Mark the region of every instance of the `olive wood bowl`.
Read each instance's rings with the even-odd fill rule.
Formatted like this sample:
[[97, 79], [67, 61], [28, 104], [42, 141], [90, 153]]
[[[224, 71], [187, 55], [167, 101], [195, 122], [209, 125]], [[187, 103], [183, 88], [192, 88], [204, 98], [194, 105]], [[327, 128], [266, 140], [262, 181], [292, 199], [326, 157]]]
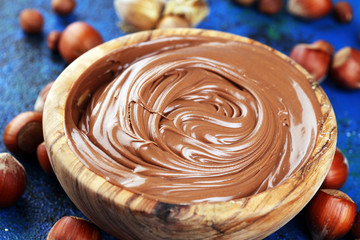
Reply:
[[[94, 48], [78, 58], [65, 69], [55, 82], [46, 100], [43, 121], [44, 136], [47, 150], [54, 171], [64, 190], [77, 207], [92, 221], [102, 229], [120, 239], [261, 239], [271, 234], [283, 226], [302, 210], [320, 187], [331, 165], [336, 146], [337, 132], [336, 119], [331, 105], [328, 98], [321, 88], [303, 68], [283, 54], [265, 45], [247, 38], [218, 31], [195, 29], [168, 29], [134, 33], [112, 40]], [[189, 204], [173, 204], [157, 201], [110, 183], [90, 170], [77, 158], [68, 145], [64, 127], [64, 106], [73, 84], [88, 67], [111, 51], [132, 44], [173, 35], [197, 35], [212, 36], [254, 44], [265, 48], [287, 61], [294, 67], [305, 74], [312, 84], [314, 92], [320, 104], [324, 121], [309, 161], [295, 175], [272, 189], [242, 199], [220, 202], [208, 202]]]

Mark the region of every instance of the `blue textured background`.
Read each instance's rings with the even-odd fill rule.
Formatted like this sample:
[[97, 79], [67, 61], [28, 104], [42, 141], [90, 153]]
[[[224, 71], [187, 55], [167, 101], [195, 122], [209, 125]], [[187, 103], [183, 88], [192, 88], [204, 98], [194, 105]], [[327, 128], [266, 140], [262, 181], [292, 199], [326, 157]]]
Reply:
[[[86, 21], [98, 29], [106, 41], [126, 34], [117, 27], [118, 19], [115, 13], [112, 0], [79, 0], [78, 5], [74, 13], [67, 17], [59, 17], [51, 11], [50, 0], [0, 0], [0, 94], [1, 99], [0, 110], [0, 133], [1, 137], [7, 123], [20, 112], [32, 110], [36, 98], [39, 92], [45, 84], [55, 79], [66, 65], [59, 55], [48, 50], [46, 43], [46, 36], [52, 30], [63, 30], [68, 23], [78, 20]], [[211, 12], [207, 19], [200, 24], [198, 28], [214, 29], [250, 37], [267, 44], [287, 54], [296, 43], [301, 42], [309, 43], [322, 38], [332, 43], [336, 49], [346, 46], [350, 46], [360, 49], [360, 43], [358, 37], [360, 30], [360, 6], [357, 0], [349, 0], [354, 7], [354, 21], [350, 24], [338, 24], [331, 15], [317, 21], [304, 21], [289, 15], [285, 9], [279, 14], [271, 17], [263, 15], [257, 12], [255, 7], [246, 8], [238, 6], [230, 0], [209, 0]], [[24, 193], [16, 205], [6, 209], [0, 209], [0, 239], [45, 239], [48, 231], [55, 222], [64, 215], [83, 216], [71, 202], [61, 188], [56, 179], [45, 174], [34, 157], [18, 157], [27, 170], [28, 178], [28, 183]], [[360, 166], [360, 91], [350, 91], [339, 88], [328, 78], [322, 85], [334, 107], [338, 123], [338, 146], [347, 156], [350, 166], [350, 175], [348, 181], [342, 189], [360, 206], [360, 196], [358, 188], [360, 177], [359, 173]], [[26, 35], [19, 27], [18, 18], [19, 12], [25, 8], [37, 8], [42, 12], [45, 22], [43, 33], [35, 36]], [[297, 217], [266, 239], [310, 239], [305, 223], [303, 211]], [[115, 239], [103, 232], [103, 240]], [[1, 139], [0, 144], [0, 152], [6, 151]]]

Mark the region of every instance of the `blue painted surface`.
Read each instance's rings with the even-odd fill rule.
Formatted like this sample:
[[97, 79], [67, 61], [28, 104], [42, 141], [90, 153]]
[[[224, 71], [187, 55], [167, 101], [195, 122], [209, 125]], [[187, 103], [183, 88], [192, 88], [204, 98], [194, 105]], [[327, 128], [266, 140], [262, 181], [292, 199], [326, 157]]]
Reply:
[[[31, 110], [39, 92], [45, 84], [55, 79], [66, 66], [65, 62], [58, 55], [48, 51], [46, 44], [46, 36], [52, 30], [63, 30], [68, 23], [78, 20], [86, 21], [98, 29], [106, 41], [124, 35], [117, 26], [118, 19], [113, 8], [112, 0], [80, 0], [74, 14], [67, 17], [56, 16], [51, 10], [50, 1], [40, 0], [0, 0], [0, 133], [1, 137], [6, 125], [12, 118], [21, 112]], [[317, 21], [304, 21], [289, 15], [285, 9], [279, 14], [271, 17], [263, 15], [257, 12], [255, 7], [246, 8], [236, 5], [230, 0], [209, 0], [211, 11], [209, 17], [198, 26], [199, 28], [214, 29], [250, 37], [267, 44], [287, 54], [297, 42], [312, 42], [319, 39], [323, 39], [332, 43], [336, 49], [346, 46], [350, 46], [360, 49], [360, 44], [358, 37], [360, 30], [360, 6], [356, 0], [348, 0], [354, 6], [355, 18], [351, 24], [338, 24], [331, 15]], [[55, 222], [64, 215], [83, 216], [71, 202], [61, 188], [56, 179], [48, 176], [41, 169], [35, 157], [18, 157], [26, 168], [28, 176], [28, 182], [25, 192], [15, 205], [7, 209], [0, 209], [0, 239], [45, 239], [48, 231]], [[350, 175], [348, 181], [342, 189], [360, 206], [359, 182], [360, 158], [360, 91], [349, 91], [338, 87], [328, 78], [322, 84], [334, 107], [338, 123], [338, 145], [347, 156], [350, 166]], [[26, 35], [19, 27], [18, 16], [21, 10], [29, 7], [40, 9], [45, 19], [45, 26], [42, 34], [35, 36]], [[305, 223], [303, 211], [282, 228], [266, 239], [310, 239]], [[103, 232], [103, 240], [115, 239]], [[6, 151], [1, 139], [0, 141], [0, 152]]]

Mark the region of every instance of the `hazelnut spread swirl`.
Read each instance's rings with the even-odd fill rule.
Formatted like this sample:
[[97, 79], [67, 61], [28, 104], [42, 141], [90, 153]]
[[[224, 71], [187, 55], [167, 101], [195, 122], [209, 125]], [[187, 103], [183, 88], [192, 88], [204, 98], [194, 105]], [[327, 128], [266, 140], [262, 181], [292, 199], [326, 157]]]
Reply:
[[69, 145], [83, 164], [92, 171], [114, 184], [154, 199], [171, 203], [183, 203], [224, 201], [249, 196], [273, 187], [289, 178], [304, 165], [312, 152], [322, 119], [319, 105], [308, 78], [290, 63], [263, 46], [217, 38], [200, 36], [175, 36], [161, 38], [127, 46], [110, 53], [89, 67], [72, 88], [66, 104], [65, 125]]

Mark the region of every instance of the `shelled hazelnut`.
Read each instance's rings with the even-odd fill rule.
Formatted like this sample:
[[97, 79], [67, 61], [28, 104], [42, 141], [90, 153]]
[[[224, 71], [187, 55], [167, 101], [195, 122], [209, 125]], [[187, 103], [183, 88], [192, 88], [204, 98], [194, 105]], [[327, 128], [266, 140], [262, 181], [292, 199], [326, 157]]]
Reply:
[[148, 30], [158, 28], [181, 27], [193, 27], [199, 24], [209, 13], [209, 8], [206, 0], [162, 0], [114, 0], [115, 9], [117, 14], [122, 21], [120, 26], [124, 32], [131, 32], [143, 30]]
[[209, 8], [206, 1], [204, 0], [190, 0], [186, 1], [182, 0], [170, 0], [168, 1], [167, 1], [163, 12], [163, 16], [170, 16], [168, 15], [178, 16], [183, 18], [189, 22], [190, 26], [190, 27], [194, 27], [198, 25], [208, 14], [209, 12]]
[[158, 29], [173, 28], [185, 28], [190, 27], [190, 23], [184, 18], [179, 16], [169, 15], [168, 15], [161, 18], [156, 28]]
[[328, 73], [333, 52], [333, 48], [330, 43], [323, 40], [319, 40], [311, 44], [299, 44], [295, 45], [291, 51], [289, 56], [308, 71], [315, 79], [316, 81], [321, 82], [324, 80]]
[[74, 10], [76, 6], [76, 1], [74, 0], [52, 0], [51, 4], [52, 10], [56, 13], [60, 15], [66, 15], [71, 14]]
[[332, 164], [326, 177], [321, 187], [321, 188], [336, 189], [340, 189], [345, 183], [347, 179], [349, 171], [349, 167], [347, 158], [345, 156], [338, 147], [335, 152], [335, 153]]
[[6, 148], [10, 151], [14, 153], [20, 153], [31, 154], [36, 152], [36, 149], [39, 144], [45, 140], [43, 140], [42, 123], [42, 113], [30, 111], [21, 113], [12, 119], [7, 125], [4, 131], [3, 142]]
[[351, 47], [344, 47], [336, 52], [333, 58], [331, 69], [331, 75], [334, 80], [342, 86], [346, 88], [353, 89], [360, 89], [360, 51], [357, 50]]
[[131, 29], [134, 31], [145, 30], [149, 30], [154, 28], [160, 18], [165, 5], [165, 2], [162, 0], [115, 0], [114, 5], [117, 15], [126, 26], [126, 29]]
[[332, 8], [332, 1], [330, 0], [300, 0], [302, 1], [296, 0], [288, 0], [287, 9], [289, 13], [295, 16], [306, 19], [317, 19], [323, 17], [331, 12]]
[[19, 18], [21, 28], [27, 33], [32, 34], [36, 34], [41, 32], [43, 28], [44, 22], [44, 20], [42, 14], [36, 9], [25, 9], [21, 11]]
[[65, 28], [61, 35], [59, 42], [59, 52], [66, 62], [70, 63], [84, 53], [94, 47], [102, 43], [103, 43], [103, 38], [97, 30], [87, 23], [82, 21], [78, 21], [72, 23]]
[[101, 240], [101, 234], [98, 228], [92, 223], [84, 219], [78, 217], [70, 216], [65, 216], [57, 221], [53, 226], [49, 232], [46, 239], [49, 240], [78, 239]]
[[344, 193], [338, 190], [332, 189], [320, 189], [309, 203], [306, 210], [307, 223], [313, 239], [337, 239], [342, 237], [347, 234], [350, 230], [353, 224], [356, 214], [356, 205], [351, 198]]
[[352, 7], [348, 2], [344, 1], [339, 1], [341, 2], [337, 2], [334, 6], [334, 16], [336, 20], [342, 23], [347, 23], [352, 21], [353, 17], [353, 11]]
[[4, 208], [12, 206], [20, 197], [23, 193], [25, 189], [27, 180], [26, 177], [26, 173], [25, 169], [22, 164], [9, 153], [0, 153], [0, 208]]

